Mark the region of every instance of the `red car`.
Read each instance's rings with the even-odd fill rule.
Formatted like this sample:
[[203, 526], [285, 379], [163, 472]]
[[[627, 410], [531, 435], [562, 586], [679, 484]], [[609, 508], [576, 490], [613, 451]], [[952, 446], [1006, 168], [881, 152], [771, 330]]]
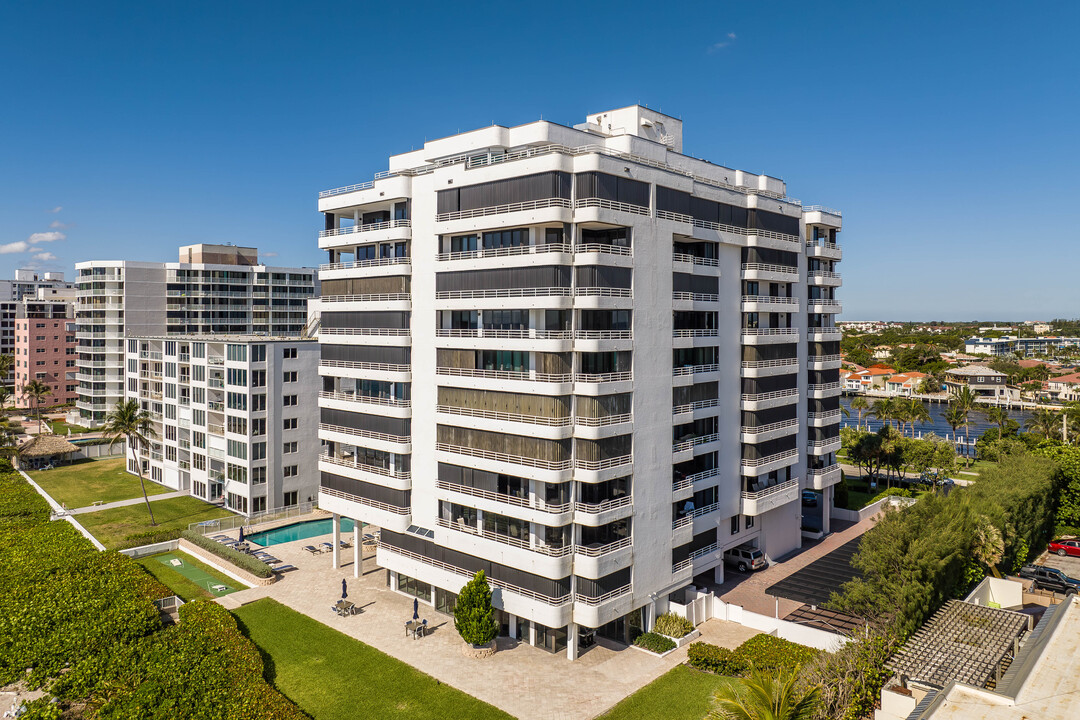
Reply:
[[1055, 553], [1060, 556], [1071, 556], [1080, 557], [1080, 539], [1060, 539], [1048, 543], [1048, 552]]

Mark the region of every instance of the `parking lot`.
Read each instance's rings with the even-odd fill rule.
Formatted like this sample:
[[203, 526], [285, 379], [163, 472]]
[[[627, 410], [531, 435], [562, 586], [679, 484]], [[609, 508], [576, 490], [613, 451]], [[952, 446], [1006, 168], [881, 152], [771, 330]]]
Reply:
[[1080, 557], [1073, 557], [1069, 556], [1063, 557], [1053, 554], [1046, 554], [1036, 563], [1060, 570], [1070, 577], [1080, 579]]

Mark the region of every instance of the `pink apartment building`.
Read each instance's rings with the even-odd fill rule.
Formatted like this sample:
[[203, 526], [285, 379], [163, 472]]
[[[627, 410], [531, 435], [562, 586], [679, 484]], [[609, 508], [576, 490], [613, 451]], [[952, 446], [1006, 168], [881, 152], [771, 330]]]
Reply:
[[17, 408], [30, 408], [33, 402], [23, 396], [23, 387], [32, 380], [38, 380], [49, 386], [53, 392], [42, 402], [45, 407], [75, 402], [78, 382], [74, 378], [77, 355], [73, 306], [73, 290], [68, 293], [47, 288], [35, 298], [26, 298], [16, 307], [15, 332], [15, 399]]

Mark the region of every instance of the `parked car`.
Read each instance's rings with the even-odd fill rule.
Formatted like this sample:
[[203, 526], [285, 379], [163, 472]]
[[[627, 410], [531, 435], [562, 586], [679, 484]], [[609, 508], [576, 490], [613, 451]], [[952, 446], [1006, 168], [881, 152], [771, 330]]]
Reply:
[[1048, 545], [1048, 552], [1055, 553], [1060, 556], [1071, 556], [1080, 557], [1080, 540], [1074, 539], [1059, 539], [1050, 542]]
[[812, 490], [802, 490], [802, 506], [817, 507], [819, 501], [818, 494]]
[[745, 572], [748, 570], [756, 570], [765, 568], [768, 563], [765, 554], [760, 550], [752, 546], [745, 544], [728, 549], [724, 553], [724, 560], [726, 564], [734, 566], [741, 572]]
[[1032, 579], [1034, 588], [1048, 590], [1069, 595], [1076, 593], [1080, 588], [1080, 580], [1074, 579], [1066, 575], [1060, 570], [1052, 568], [1034, 565], [1024, 565], [1017, 574], [1022, 578]]

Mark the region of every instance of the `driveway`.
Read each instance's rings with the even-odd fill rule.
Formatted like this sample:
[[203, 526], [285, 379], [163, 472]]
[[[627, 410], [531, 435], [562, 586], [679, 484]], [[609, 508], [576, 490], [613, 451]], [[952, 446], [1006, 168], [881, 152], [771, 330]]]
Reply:
[[1051, 568], [1055, 568], [1060, 570], [1070, 577], [1075, 578], [1080, 578], [1080, 557], [1070, 557], [1072, 556], [1061, 557], [1055, 554], [1046, 554], [1041, 562], [1037, 562]]

